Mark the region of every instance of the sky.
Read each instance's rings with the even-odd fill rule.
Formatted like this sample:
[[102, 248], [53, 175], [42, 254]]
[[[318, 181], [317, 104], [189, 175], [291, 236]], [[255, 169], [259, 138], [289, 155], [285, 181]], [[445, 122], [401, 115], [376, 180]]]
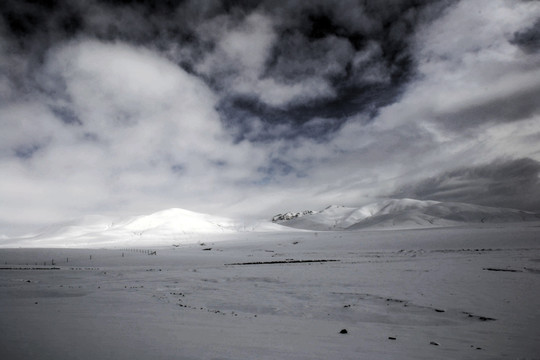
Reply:
[[0, 8], [0, 234], [21, 234], [48, 224], [92, 214], [136, 215], [174, 207], [225, 216], [270, 218], [278, 212], [323, 208], [331, 204], [358, 206], [388, 198], [455, 201], [540, 212], [540, 2], [507, 0], [449, 0], [431, 1], [397, 0], [224, 1], [34, 0], [2, 0]]

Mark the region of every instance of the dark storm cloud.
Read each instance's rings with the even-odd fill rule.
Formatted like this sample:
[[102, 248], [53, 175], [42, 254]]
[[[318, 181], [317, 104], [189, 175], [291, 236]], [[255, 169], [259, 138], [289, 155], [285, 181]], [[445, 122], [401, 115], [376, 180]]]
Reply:
[[515, 33], [514, 37], [512, 40], [512, 42], [520, 46], [524, 51], [533, 53], [540, 51], [540, 20], [537, 20], [533, 26], [531, 27]]
[[[277, 40], [270, 50], [268, 59], [257, 75], [259, 79], [272, 79], [285, 86], [290, 86], [314, 79], [323, 81], [328, 91], [308, 98], [294, 97], [274, 102], [256, 94], [256, 90], [248, 94], [231, 93], [222, 100], [222, 108], [227, 110], [226, 117], [239, 123], [248, 122], [254, 117], [262, 118], [270, 123], [287, 123], [290, 127], [288, 134], [293, 136], [302, 132], [302, 124], [314, 117], [335, 118], [334, 122], [324, 129], [324, 133], [333, 132], [351, 115], [364, 111], [374, 117], [378, 108], [396, 100], [405, 84], [414, 75], [415, 67], [410, 41], [415, 29], [436, 18], [452, 2], [378, 1], [363, 2], [351, 1], [330, 2], [326, 1], [308, 1], [287, 2], [265, 1], [257, 9], [272, 17], [273, 27]], [[216, 81], [224, 81], [224, 88], [229, 89], [227, 77]], [[310, 92], [308, 88], [303, 90], [303, 95]], [[232, 77], [238, 73], [232, 70]]]
[[412, 198], [425, 200], [452, 201], [481, 204], [481, 205], [514, 208], [529, 210], [540, 211], [540, 162], [527, 158], [512, 160], [499, 160], [485, 165], [470, 167], [465, 167], [446, 172], [411, 185], [404, 186], [398, 191], [390, 195], [391, 197]]
[[[277, 123], [289, 125], [291, 136], [302, 133], [302, 124], [314, 117], [336, 118], [322, 133], [333, 132], [350, 116], [359, 112], [367, 112], [374, 116], [378, 108], [394, 101], [415, 70], [410, 40], [416, 28], [438, 17], [446, 6], [454, 2], [445, 0], [426, 2], [409, 0], [369, 1], [240, 1], [134, 1], [120, 0], [98, 1], [25, 1], [5, 0], [0, 6], [2, 17], [2, 32], [10, 55], [9, 74], [11, 86], [26, 89], [35, 86], [33, 74], [42, 63], [48, 50], [58, 44], [71, 39], [94, 38], [105, 41], [121, 41], [150, 47], [169, 57], [186, 70], [201, 77], [221, 95], [222, 120], [240, 132], [254, 116], [271, 126]], [[239, 41], [247, 41], [248, 47], [235, 49]], [[264, 46], [257, 48], [256, 43], [266, 41]], [[262, 138], [273, 137], [270, 130]], [[305, 135], [317, 136], [321, 133], [313, 132]]]

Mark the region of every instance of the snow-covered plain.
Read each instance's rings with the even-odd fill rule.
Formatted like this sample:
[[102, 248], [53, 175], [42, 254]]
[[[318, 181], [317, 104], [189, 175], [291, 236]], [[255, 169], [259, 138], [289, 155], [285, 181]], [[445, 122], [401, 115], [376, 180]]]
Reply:
[[516, 224], [480, 224], [458, 227], [403, 230], [313, 232], [296, 230], [256, 232], [222, 231], [194, 236], [183, 242], [170, 237], [156, 246], [131, 238], [108, 249], [13, 248], [0, 250], [0, 350], [2, 359], [374, 359], [538, 359], [540, 352], [540, 222]]

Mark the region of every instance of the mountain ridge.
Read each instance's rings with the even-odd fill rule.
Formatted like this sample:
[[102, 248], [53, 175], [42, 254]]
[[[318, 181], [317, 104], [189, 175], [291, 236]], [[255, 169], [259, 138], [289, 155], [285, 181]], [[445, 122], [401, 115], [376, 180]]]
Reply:
[[497, 208], [471, 204], [455, 202], [426, 201], [410, 199], [389, 199], [356, 208], [332, 205], [320, 211], [307, 210], [302, 212], [279, 214], [273, 217], [272, 221], [281, 225], [299, 229], [323, 231], [328, 230], [356, 230], [372, 228], [376, 229], [385, 228], [406, 228], [452, 226], [469, 223], [504, 223], [528, 221], [540, 221], [540, 214], [520, 210], [505, 208]]
[[388, 199], [356, 208], [337, 205], [331, 205], [320, 211], [307, 210], [302, 212], [290, 212], [274, 216], [271, 220], [245, 221], [195, 212], [177, 208], [163, 210], [147, 215], [134, 216], [121, 219], [97, 215], [50, 226], [41, 232], [16, 238], [0, 237], [0, 247], [84, 247], [150, 244], [193, 243], [201, 242], [210, 235], [227, 235], [228, 238], [242, 232], [324, 231], [333, 231], [375, 229], [398, 229], [443, 227], [467, 224], [496, 223], [505, 223], [529, 221], [540, 221], [540, 214], [512, 209], [488, 207], [464, 203], [427, 201], [408, 199]]

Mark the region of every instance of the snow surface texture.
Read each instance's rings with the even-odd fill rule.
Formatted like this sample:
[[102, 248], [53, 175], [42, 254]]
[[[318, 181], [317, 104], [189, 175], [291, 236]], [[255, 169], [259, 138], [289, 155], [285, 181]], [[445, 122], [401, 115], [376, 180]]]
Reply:
[[321, 211], [312, 211], [308, 210], [300, 213], [287, 213], [274, 216], [272, 221], [279, 224], [295, 228], [321, 231], [330, 230], [343, 230], [366, 229], [438, 227], [462, 225], [468, 223], [497, 223], [531, 221], [540, 221], [540, 214], [511, 209], [487, 207], [483, 206], [461, 203], [429, 201], [422, 201], [410, 199], [391, 199], [357, 208], [332, 205]]
[[147, 249], [134, 237], [127, 249], [0, 249], [0, 350], [2, 359], [112, 359], [116, 360], [161, 359], [211, 360], [278, 359], [322, 360], [335, 359], [537, 359], [540, 352], [540, 316], [538, 305], [540, 292], [540, 223], [523, 223], [518, 227], [504, 224], [409, 230], [318, 232], [301, 231], [209, 233], [199, 238], [205, 243], [176, 243]]

